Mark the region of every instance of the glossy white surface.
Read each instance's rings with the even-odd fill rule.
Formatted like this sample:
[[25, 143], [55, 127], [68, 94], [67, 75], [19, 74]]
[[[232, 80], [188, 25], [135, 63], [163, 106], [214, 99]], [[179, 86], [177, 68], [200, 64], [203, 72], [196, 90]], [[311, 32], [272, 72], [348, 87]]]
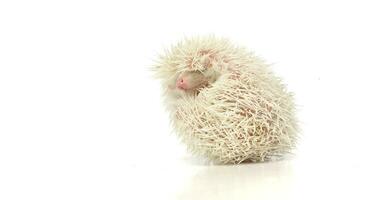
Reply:
[[335, 160], [331, 158], [308, 161], [296, 158], [273, 162], [235, 165], [211, 165], [189, 157], [173, 162], [155, 164], [150, 167], [147, 165], [136, 165], [131, 168], [131, 180], [135, 180], [135, 184], [130, 187], [130, 196], [134, 196], [140, 199], [154, 198], [159, 199], [212, 199], [216, 200], [223, 199], [331, 199], [335, 198], [342, 199], [371, 199], [370, 188], [369, 182], [372, 177], [372, 173], [370, 172], [371, 164], [364, 161], [359, 161]]

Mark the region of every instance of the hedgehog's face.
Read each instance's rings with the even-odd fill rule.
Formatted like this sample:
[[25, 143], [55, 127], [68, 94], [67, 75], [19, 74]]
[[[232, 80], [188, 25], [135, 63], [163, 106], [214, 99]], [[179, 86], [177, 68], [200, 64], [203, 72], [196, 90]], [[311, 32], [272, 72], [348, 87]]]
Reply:
[[181, 72], [175, 72], [164, 80], [164, 86], [166, 90], [166, 94], [170, 95], [170, 96], [178, 98], [183, 96], [186, 95], [192, 95], [197, 94], [200, 89], [207, 86], [208, 82], [209, 82], [208, 79], [202, 72], [198, 71], [185, 71]]
[[198, 94], [203, 88], [207, 87], [211, 84], [217, 79], [217, 73], [211, 70], [205, 70], [203, 71], [186, 71], [175, 73], [172, 77], [172, 78], [167, 81], [167, 92], [168, 92], [174, 95], [172, 96], [193, 95]]
[[196, 71], [187, 71], [179, 74], [176, 80], [175, 84], [175, 88], [186, 91], [196, 90], [204, 86], [208, 83], [208, 79], [202, 72]]
[[191, 40], [186, 43], [180, 43], [162, 56], [159, 64], [156, 69], [157, 75], [161, 78], [167, 94], [178, 97], [190, 94], [199, 94], [200, 91], [214, 82], [217, 78], [216, 67], [213, 67], [217, 61], [217, 57], [218, 48], [214, 46], [215, 45], [212, 39], [206, 43], [198, 40]]

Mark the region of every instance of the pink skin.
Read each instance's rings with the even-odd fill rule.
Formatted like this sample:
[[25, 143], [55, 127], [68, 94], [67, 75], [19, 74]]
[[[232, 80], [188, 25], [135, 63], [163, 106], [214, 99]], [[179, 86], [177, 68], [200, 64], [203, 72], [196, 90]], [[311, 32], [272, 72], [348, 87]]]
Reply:
[[194, 72], [184, 72], [180, 74], [176, 81], [176, 88], [177, 88], [184, 91], [191, 90], [199, 88], [207, 83], [208, 81], [207, 79], [202, 73], [193, 71]]
[[176, 87], [179, 89], [184, 90], [188, 89], [188, 80], [186, 80], [186, 78], [181, 76], [177, 79], [176, 83]]

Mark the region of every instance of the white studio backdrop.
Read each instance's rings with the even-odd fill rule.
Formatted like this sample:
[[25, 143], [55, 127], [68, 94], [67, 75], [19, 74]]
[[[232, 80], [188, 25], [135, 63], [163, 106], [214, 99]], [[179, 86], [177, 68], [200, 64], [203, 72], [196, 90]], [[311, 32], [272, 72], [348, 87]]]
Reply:
[[[320, 199], [341, 198], [370, 199], [369, 189], [372, 163], [371, 158], [371, 85], [372, 50], [371, 7], [368, 1], [85, 1], [0, 1], [0, 199], [228, 199], [271, 199]], [[294, 159], [280, 162], [233, 166], [211, 166], [190, 156], [172, 132], [167, 114], [162, 104], [162, 96], [159, 83], [151, 77], [149, 69], [163, 50], [184, 37], [209, 34], [229, 38], [235, 43], [246, 47], [273, 64], [272, 68], [296, 95], [302, 137]]]

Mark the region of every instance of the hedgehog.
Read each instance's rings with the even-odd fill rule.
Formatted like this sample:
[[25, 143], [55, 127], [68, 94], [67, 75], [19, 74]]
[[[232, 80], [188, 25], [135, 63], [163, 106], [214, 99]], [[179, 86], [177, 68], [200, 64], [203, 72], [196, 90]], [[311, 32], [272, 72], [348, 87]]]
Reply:
[[234, 44], [227, 39], [213, 36], [201, 36], [197, 37], [186, 38], [165, 51], [159, 58], [153, 69], [157, 78], [160, 79], [164, 93], [166, 107], [169, 112], [172, 125], [176, 133], [192, 154], [206, 158], [212, 162], [224, 164], [238, 164], [244, 162], [262, 162], [280, 159], [292, 152], [296, 145], [298, 134], [293, 93], [287, 91], [286, 86], [280, 78], [273, 74], [269, 66], [264, 60], [242, 47]]

